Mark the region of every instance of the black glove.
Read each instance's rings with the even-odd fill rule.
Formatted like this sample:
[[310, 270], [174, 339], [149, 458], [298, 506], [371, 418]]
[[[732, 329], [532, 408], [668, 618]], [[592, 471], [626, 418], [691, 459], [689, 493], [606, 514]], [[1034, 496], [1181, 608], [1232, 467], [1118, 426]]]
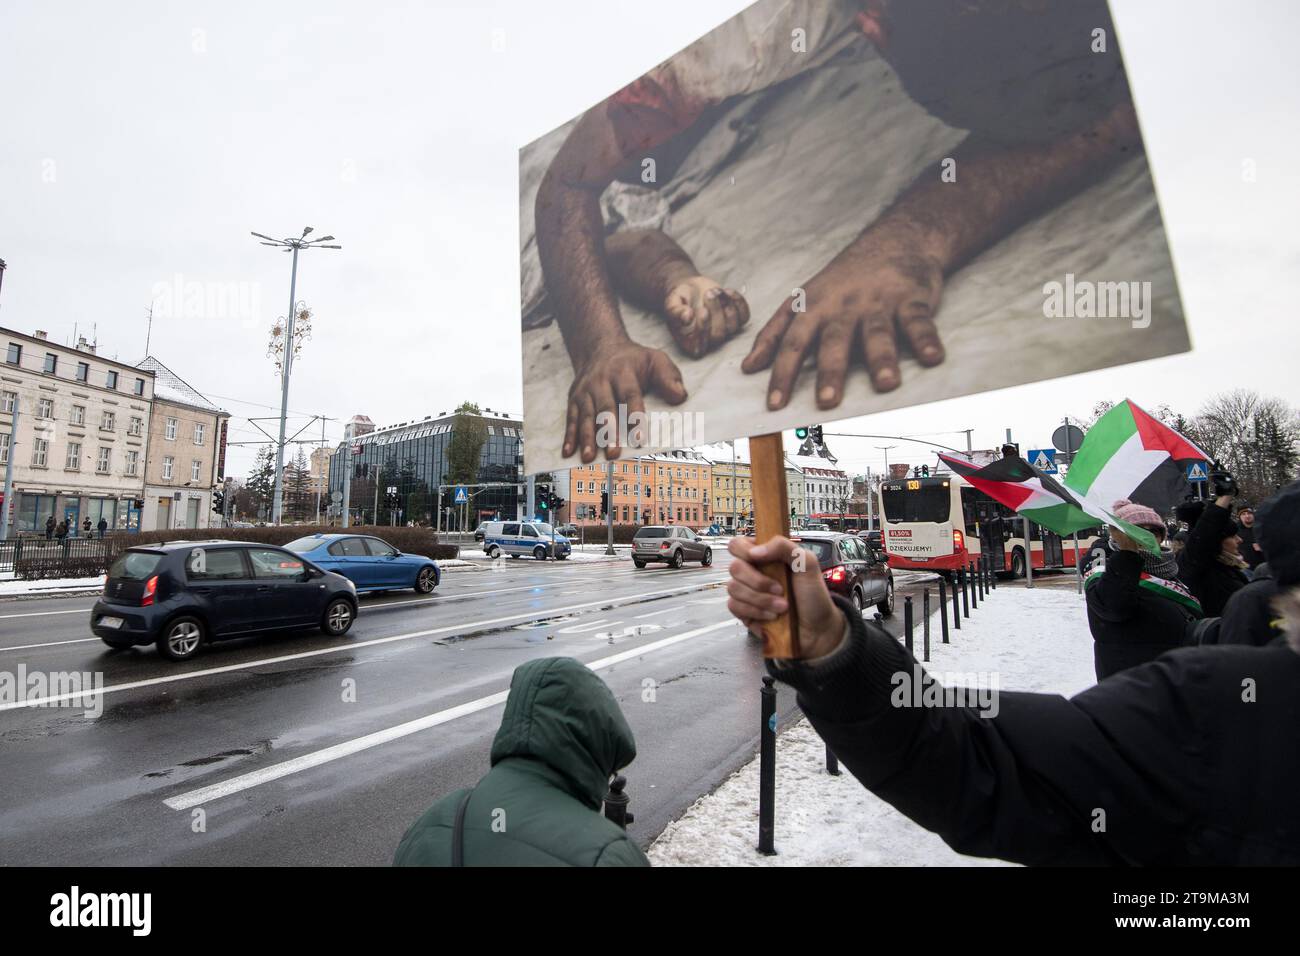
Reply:
[[1230, 496], [1236, 496], [1240, 493], [1235, 478], [1216, 460], [1212, 465], [1212, 470], [1209, 476], [1212, 486], [1213, 497]]

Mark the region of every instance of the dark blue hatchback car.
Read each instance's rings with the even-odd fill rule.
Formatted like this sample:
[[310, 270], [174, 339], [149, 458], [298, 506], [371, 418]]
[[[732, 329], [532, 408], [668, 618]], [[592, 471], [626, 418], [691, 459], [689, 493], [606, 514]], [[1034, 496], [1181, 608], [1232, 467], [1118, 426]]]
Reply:
[[250, 543], [215, 540], [176, 542], [130, 548], [115, 560], [108, 573], [102, 595], [91, 610], [91, 631], [115, 649], [154, 643], [161, 654], [173, 660], [189, 660], [207, 642], [269, 630], [318, 627], [328, 636], [341, 636], [349, 630], [357, 615], [356, 589], [349, 579], [324, 569], [283, 548]]
[[430, 594], [440, 582], [440, 570], [432, 559], [422, 555], [406, 554], [379, 538], [373, 536], [341, 533], [316, 533], [290, 542], [285, 547], [316, 565], [349, 578], [360, 592], [413, 588], [419, 594]]

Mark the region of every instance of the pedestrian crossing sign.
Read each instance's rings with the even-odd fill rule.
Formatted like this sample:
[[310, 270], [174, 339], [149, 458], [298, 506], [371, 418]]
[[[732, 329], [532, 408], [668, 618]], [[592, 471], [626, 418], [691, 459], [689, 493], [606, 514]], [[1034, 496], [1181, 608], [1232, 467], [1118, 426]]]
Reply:
[[465, 486], [457, 486], [454, 495], [454, 504], [465, 504], [468, 500], [467, 492]]
[[1206, 467], [1204, 462], [1196, 461], [1188, 465], [1186, 474], [1188, 482], [1203, 482], [1207, 480], [1208, 476]]
[[1033, 449], [1028, 452], [1028, 459], [1033, 467], [1046, 474], [1057, 474], [1058, 470], [1055, 460], [1056, 449]]

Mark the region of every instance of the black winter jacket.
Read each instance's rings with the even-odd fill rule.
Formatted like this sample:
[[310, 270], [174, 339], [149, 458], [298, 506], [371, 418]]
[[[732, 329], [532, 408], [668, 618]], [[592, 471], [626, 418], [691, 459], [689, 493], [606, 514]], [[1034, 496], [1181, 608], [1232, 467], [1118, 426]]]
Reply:
[[1264, 646], [1283, 634], [1280, 628], [1280, 614], [1273, 609], [1272, 603], [1279, 590], [1266, 561], [1256, 567], [1254, 579], [1247, 585], [1233, 594], [1224, 609], [1218, 635], [1218, 643], [1254, 646]]
[[850, 633], [842, 649], [815, 663], [769, 662], [772, 674], [797, 689], [800, 706], [824, 740], [862, 784], [960, 852], [1032, 864], [1222, 865], [1245, 864], [1300, 865], [1300, 820], [1293, 803], [1300, 786], [1300, 749], [1295, 748], [1294, 731], [1300, 720], [1300, 656], [1282, 642], [1264, 648], [1206, 647], [1180, 649], [1108, 679], [1069, 700], [1057, 695], [1001, 692], [996, 716], [986, 717], [967, 707], [894, 706], [890, 700], [894, 675], [919, 673], [920, 666], [895, 639], [840, 601]]
[[1181, 580], [1199, 601], [1206, 617], [1221, 616], [1228, 600], [1234, 592], [1245, 586], [1249, 580], [1242, 570], [1222, 563], [1219, 559], [1223, 541], [1232, 519], [1228, 510], [1210, 502], [1191, 531], [1185, 548], [1178, 554]]
[[1188, 623], [1200, 617], [1199, 608], [1189, 594], [1179, 592], [1181, 587], [1176, 581], [1165, 585], [1155, 578], [1143, 578], [1143, 560], [1138, 553], [1126, 550], [1111, 551], [1104, 565], [1091, 571], [1085, 582], [1087, 610], [1090, 630], [1094, 639], [1094, 665], [1098, 681], [1125, 669], [1153, 660], [1164, 652], [1183, 646]]

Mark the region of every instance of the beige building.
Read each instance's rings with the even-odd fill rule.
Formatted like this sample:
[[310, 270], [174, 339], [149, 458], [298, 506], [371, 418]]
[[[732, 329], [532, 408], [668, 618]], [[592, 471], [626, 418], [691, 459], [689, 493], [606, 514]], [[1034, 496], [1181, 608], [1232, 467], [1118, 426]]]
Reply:
[[138, 368], [152, 373], [155, 379], [152, 411], [149, 417], [147, 452], [144, 471], [144, 505], [140, 526], [143, 531], [220, 526], [220, 516], [212, 511], [213, 489], [224, 475], [225, 422], [230, 417], [154, 357], [146, 357]]
[[[50, 516], [82, 535], [87, 518], [96, 531], [101, 518], [112, 531], [138, 527], [140, 515], [136, 505], [142, 493], [146, 439], [154, 382], [152, 373], [96, 354], [96, 346], [81, 338], [75, 346], [56, 344], [40, 329], [31, 335], [0, 327], [0, 481], [9, 457], [13, 457], [13, 482], [10, 533], [44, 533]], [[12, 428], [15, 407], [18, 412], [17, 429]]]
[[334, 448], [317, 448], [310, 454], [310, 478], [309, 489], [312, 495], [320, 494], [327, 500], [330, 494], [329, 478], [330, 474], [330, 462], [334, 452]]

